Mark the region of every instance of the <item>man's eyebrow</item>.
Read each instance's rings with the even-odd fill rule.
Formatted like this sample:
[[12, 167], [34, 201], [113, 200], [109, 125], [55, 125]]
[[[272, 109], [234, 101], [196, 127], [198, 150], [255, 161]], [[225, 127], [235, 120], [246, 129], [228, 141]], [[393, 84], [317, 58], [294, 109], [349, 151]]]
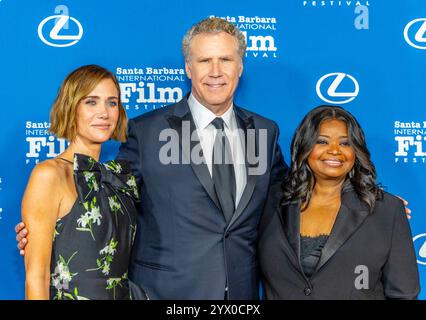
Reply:
[[[205, 56], [200, 56], [195, 59], [197, 60], [205, 60], [212, 59], [215, 57]], [[222, 59], [224, 58], [229, 59], [234, 59], [234, 56], [230, 54], [231, 55], [222, 55], [217, 57], [217, 58]]]

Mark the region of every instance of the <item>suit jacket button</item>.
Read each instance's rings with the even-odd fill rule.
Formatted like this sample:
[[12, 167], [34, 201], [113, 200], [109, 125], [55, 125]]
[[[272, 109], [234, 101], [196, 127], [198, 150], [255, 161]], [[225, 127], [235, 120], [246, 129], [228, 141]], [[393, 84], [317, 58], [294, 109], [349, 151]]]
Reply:
[[228, 231], [226, 234], [225, 232], [225, 237], [226, 239], [229, 238], [230, 233]]
[[304, 290], [304, 294], [307, 296], [310, 296], [312, 292], [312, 289], [308, 287], [307, 286]]

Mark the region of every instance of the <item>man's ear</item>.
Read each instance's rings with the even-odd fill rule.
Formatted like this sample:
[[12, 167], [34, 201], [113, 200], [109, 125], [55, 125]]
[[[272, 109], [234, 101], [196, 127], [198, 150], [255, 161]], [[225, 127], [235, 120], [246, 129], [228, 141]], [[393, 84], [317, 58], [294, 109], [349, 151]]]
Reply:
[[244, 67], [242, 61], [241, 62], [239, 74], [239, 77], [241, 77], [243, 72]]
[[185, 62], [185, 68], [186, 74], [189, 79], [191, 79], [191, 75], [190, 64], [187, 59]]

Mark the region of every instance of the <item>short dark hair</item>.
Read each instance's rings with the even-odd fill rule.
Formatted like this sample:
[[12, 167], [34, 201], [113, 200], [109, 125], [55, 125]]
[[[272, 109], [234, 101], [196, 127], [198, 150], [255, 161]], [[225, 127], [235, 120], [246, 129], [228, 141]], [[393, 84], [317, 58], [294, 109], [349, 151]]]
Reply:
[[317, 141], [319, 133], [320, 126], [325, 120], [334, 119], [342, 121], [346, 123], [348, 130], [348, 140], [355, 153], [355, 162], [353, 168], [348, 174], [342, 188], [342, 193], [350, 189], [354, 189], [359, 198], [370, 208], [370, 213], [374, 208], [376, 200], [382, 196], [382, 191], [376, 182], [376, 173], [374, 165], [370, 158], [370, 153], [367, 147], [364, 132], [356, 119], [351, 113], [339, 106], [322, 105], [315, 108], [307, 114], [299, 125], [292, 139], [291, 148], [291, 164], [289, 172], [283, 183], [283, 196], [281, 204], [299, 200], [306, 205], [302, 209], [307, 207], [311, 197], [312, 191], [315, 185], [315, 178], [308, 164], [308, 158]]

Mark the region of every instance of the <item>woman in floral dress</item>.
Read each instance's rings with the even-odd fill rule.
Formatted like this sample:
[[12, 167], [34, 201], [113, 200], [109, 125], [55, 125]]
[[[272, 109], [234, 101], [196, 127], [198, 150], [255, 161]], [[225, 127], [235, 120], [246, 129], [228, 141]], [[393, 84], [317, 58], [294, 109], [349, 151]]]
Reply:
[[119, 85], [113, 74], [104, 68], [94, 65], [80, 67], [72, 72], [63, 82], [51, 112], [51, 124], [50, 131], [58, 137], [67, 139], [70, 143], [67, 149], [57, 157], [38, 164], [33, 170], [24, 195], [22, 205], [22, 219], [30, 231], [25, 256], [26, 278], [26, 299], [130, 299], [131, 295], [129, 287], [128, 272], [131, 251], [136, 231], [136, 215], [135, 202], [138, 198], [137, 187], [128, 165], [123, 161], [111, 161], [105, 164], [98, 163], [102, 143], [111, 138], [120, 141], [126, 140], [127, 121], [126, 114], [121, 103]]

